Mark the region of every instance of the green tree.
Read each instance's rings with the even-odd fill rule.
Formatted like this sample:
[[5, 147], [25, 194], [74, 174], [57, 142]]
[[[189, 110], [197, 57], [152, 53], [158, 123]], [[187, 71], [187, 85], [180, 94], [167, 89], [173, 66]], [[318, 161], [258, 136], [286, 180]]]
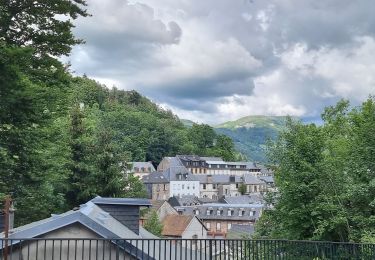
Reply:
[[238, 188], [238, 193], [239, 191], [241, 195], [243, 195], [247, 193], [247, 188], [245, 184], [243, 183], [241, 183]]
[[153, 209], [150, 215], [149, 213], [149, 217], [146, 221], [144, 227], [145, 229], [156, 236], [161, 237], [162, 235], [163, 225], [160, 221], [158, 217], [157, 212], [154, 210]]
[[[1, 1], [0, 6], [0, 41], [5, 42], [8, 46], [30, 47], [35, 51], [35, 55], [41, 56], [42, 59], [46, 56], [58, 56], [70, 54], [71, 46], [83, 42], [75, 38], [72, 32], [73, 24], [70, 19], [75, 19], [80, 16], [87, 16], [87, 12], [82, 8], [86, 5], [85, 0], [62, 0], [58, 1], [48, 0], [29, 0], [15, 1], [12, 0], [8, 1]], [[69, 19], [61, 19], [61, 16], [65, 16]]]

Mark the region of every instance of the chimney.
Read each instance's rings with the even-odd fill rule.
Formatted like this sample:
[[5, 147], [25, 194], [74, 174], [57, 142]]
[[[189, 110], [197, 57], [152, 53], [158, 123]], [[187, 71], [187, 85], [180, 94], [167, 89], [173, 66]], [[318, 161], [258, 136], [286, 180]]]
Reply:
[[[11, 202], [9, 212], [9, 230], [13, 229], [14, 225], [14, 212], [15, 210], [13, 206], [13, 202]], [[4, 210], [1, 210], [0, 213], [0, 233], [5, 231], [5, 214]]]
[[235, 181], [235, 176], [233, 175], [229, 177], [229, 179], [230, 183], [234, 183]]
[[140, 207], [151, 207], [150, 201], [146, 199], [128, 198], [107, 198], [97, 197], [90, 201], [99, 206], [103, 210], [110, 214], [110, 215], [132, 231], [137, 234], [139, 234], [140, 211]]

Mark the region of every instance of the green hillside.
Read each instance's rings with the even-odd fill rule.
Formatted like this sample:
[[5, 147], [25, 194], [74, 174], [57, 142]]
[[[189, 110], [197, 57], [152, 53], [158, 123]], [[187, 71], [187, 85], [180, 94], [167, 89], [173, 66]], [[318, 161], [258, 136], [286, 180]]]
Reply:
[[193, 124], [194, 124], [196, 123], [192, 121], [187, 119], [180, 119], [181, 123], [185, 126], [189, 128], [193, 126]]
[[265, 153], [266, 144], [268, 139], [275, 140], [280, 132], [284, 129], [286, 117], [284, 116], [247, 116], [234, 121], [229, 121], [214, 127], [217, 133], [228, 135], [233, 141], [237, 150], [243, 154], [250, 160], [263, 162], [267, 161]]

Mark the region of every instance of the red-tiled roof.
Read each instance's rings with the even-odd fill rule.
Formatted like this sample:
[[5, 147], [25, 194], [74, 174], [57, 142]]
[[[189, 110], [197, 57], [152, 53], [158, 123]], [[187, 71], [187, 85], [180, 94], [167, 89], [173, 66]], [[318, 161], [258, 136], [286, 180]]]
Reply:
[[186, 229], [194, 216], [178, 215], [167, 215], [163, 221], [163, 228], [162, 235], [165, 236], [181, 237], [183, 233]]

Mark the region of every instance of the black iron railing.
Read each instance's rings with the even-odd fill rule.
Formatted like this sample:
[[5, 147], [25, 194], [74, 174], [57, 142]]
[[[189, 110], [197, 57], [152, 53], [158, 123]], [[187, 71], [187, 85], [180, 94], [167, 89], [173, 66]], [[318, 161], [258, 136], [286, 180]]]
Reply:
[[214, 259], [218, 260], [241, 259], [302, 259], [318, 260], [327, 259], [375, 259], [375, 244], [364, 244], [306, 241], [274, 240], [241, 240], [219, 239], [108, 239], [78, 239], [44, 238], [34, 238], [32, 239], [0, 239], [0, 260], [72, 260], [111, 260], [140, 259], [170, 259], [201, 260]]

